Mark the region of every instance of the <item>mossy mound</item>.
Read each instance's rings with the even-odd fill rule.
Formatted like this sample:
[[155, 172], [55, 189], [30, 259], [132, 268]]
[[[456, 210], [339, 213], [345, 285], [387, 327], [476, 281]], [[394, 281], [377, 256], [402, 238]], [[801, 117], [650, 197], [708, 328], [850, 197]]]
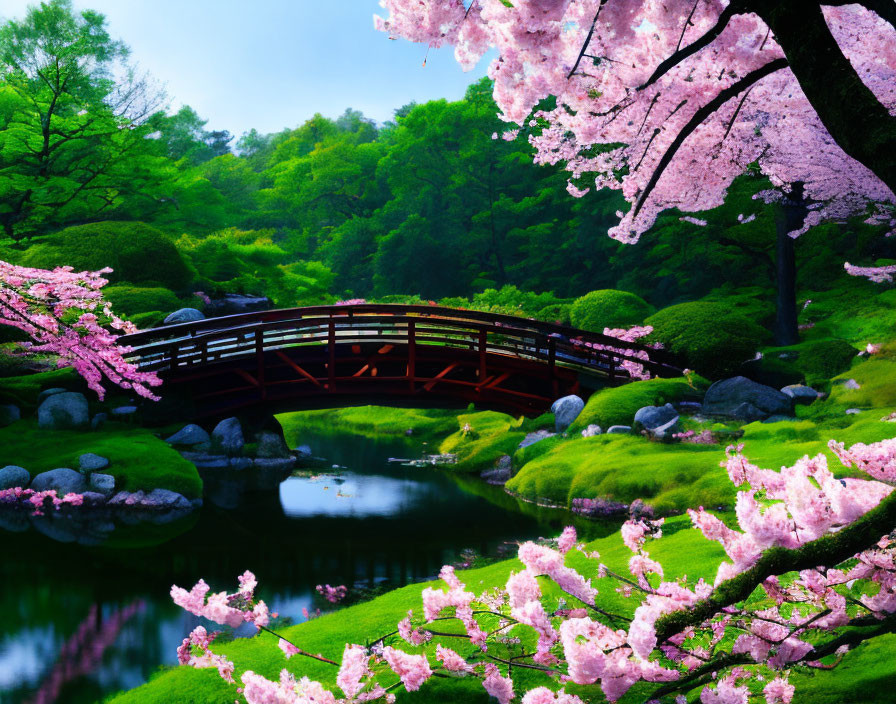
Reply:
[[[831, 390], [831, 401], [847, 408], [871, 409], [888, 408], [896, 406], [896, 360], [885, 358], [872, 357], [834, 378]], [[850, 388], [849, 380], [855, 381], [859, 388]]]
[[149, 283], [177, 291], [186, 288], [192, 276], [188, 267], [172, 240], [161, 231], [144, 223], [109, 221], [67, 228], [28, 248], [17, 263], [32, 267], [50, 269], [59, 266], [71, 266], [77, 270], [98, 270], [108, 266], [114, 270], [107, 276], [111, 282]]
[[826, 389], [833, 377], [848, 370], [857, 357], [858, 350], [845, 340], [833, 338], [811, 340], [787, 347], [766, 348], [763, 352], [763, 357], [758, 360], [752, 360], [744, 365], [741, 370], [744, 375], [760, 383], [779, 388], [790, 384], [803, 383], [821, 390]]
[[721, 303], [697, 301], [670, 306], [647, 318], [646, 323], [654, 328], [648, 340], [661, 343], [688, 367], [713, 380], [731, 376], [747, 360], [751, 358], [769, 336], [768, 331], [745, 316], [733, 311]]
[[64, 368], [40, 373], [14, 376], [0, 379], [0, 403], [9, 403], [17, 405], [24, 411], [34, 411], [37, 407], [37, 401], [40, 391], [51, 388], [64, 388], [71, 391], [84, 391], [86, 384], [71, 368]]
[[108, 424], [105, 429], [92, 432], [70, 431], [50, 431], [38, 429], [35, 420], [20, 421], [0, 430], [0, 445], [3, 449], [3, 463], [23, 466], [33, 474], [61, 467], [78, 468], [78, 456], [91, 451], [110, 460], [110, 467], [102, 471], [116, 477], [116, 489], [132, 491], [163, 488], [178, 492], [190, 498], [201, 496], [202, 482], [194, 465], [184, 459], [163, 441], [144, 429]]
[[286, 413], [276, 416], [283, 427], [286, 440], [293, 446], [304, 442], [303, 437], [309, 429], [320, 428], [329, 430], [346, 429], [364, 436], [405, 435], [409, 430], [414, 438], [430, 439], [441, 438], [457, 429], [457, 410], [434, 409], [398, 408], [368, 405], [362, 406]]
[[570, 308], [569, 315], [572, 325], [581, 329], [601, 333], [606, 328], [625, 328], [640, 324], [650, 315], [653, 309], [649, 304], [638, 296], [629, 292], [612, 289], [604, 289], [591, 292], [575, 300]]
[[457, 471], [468, 472], [479, 471], [493, 467], [502, 455], [513, 456], [527, 431], [523, 429], [524, 419], [514, 419], [506, 414], [490, 411], [484, 411], [458, 415], [457, 420], [459, 429], [443, 441], [439, 447], [441, 453], [457, 454], [457, 464], [453, 466]]
[[160, 287], [141, 287], [122, 285], [104, 287], [103, 292], [107, 300], [109, 300], [115, 313], [121, 316], [131, 317], [137, 314], [144, 314], [148, 312], [161, 311], [171, 312], [183, 306], [181, 300], [170, 290]]
[[569, 434], [578, 434], [590, 424], [596, 424], [606, 430], [613, 425], [631, 425], [636, 411], [642, 407], [686, 400], [702, 400], [703, 393], [708, 385], [707, 381], [695, 375], [693, 378], [655, 379], [635, 382], [618, 387], [602, 390], [592, 395], [581, 413], [569, 429]]

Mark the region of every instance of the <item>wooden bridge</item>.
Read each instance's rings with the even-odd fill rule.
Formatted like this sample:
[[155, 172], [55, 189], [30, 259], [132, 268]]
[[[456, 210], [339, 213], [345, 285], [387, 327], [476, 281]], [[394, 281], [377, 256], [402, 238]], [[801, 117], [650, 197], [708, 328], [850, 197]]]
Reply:
[[177, 388], [191, 400], [194, 416], [217, 416], [260, 404], [281, 409], [341, 405], [361, 402], [424, 405], [476, 403], [482, 407], [534, 415], [546, 412], [555, 398], [574, 392], [587, 397], [594, 388], [632, 381], [627, 366], [639, 364], [653, 376], [676, 376], [682, 372], [667, 362], [661, 352], [599, 334], [507, 315], [421, 305], [360, 304], [309, 307], [240, 314], [143, 331], [120, 338], [121, 343], [134, 349], [126, 356], [144, 371], [156, 371], [165, 380], [166, 388]]

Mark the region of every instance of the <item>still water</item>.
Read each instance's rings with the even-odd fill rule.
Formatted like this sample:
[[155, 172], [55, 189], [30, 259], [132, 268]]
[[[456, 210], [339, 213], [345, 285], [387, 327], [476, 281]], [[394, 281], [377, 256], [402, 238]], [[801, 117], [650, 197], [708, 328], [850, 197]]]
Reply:
[[[471, 479], [459, 480], [436, 469], [406, 467], [388, 463], [386, 458], [420, 456], [420, 448], [405, 440], [373, 440], [348, 434], [325, 437], [307, 438], [314, 453], [343, 468], [336, 474], [295, 477], [249, 493], [235, 483], [206, 481], [206, 505], [194, 515], [168, 526], [117, 525], [99, 547], [60, 542], [32, 529], [19, 533], [0, 528], [0, 696], [2, 704], [92, 703], [146, 681], [159, 666], [177, 663], [175, 649], [199, 620], [172, 605], [168, 593], [172, 583], [189, 588], [201, 577], [216, 591], [236, 589], [236, 576], [249, 568], [259, 579], [258, 594], [273, 610], [302, 622], [302, 609], [328, 608], [314, 589], [317, 584], [346, 585], [355, 593], [433, 578], [444, 563], [457, 562], [462, 551], [472, 549], [483, 555], [497, 555], [513, 541], [557, 533], [570, 518], [565, 512], [540, 510], [516, 501], [499, 489]], [[600, 526], [584, 524], [585, 533], [596, 534]]]

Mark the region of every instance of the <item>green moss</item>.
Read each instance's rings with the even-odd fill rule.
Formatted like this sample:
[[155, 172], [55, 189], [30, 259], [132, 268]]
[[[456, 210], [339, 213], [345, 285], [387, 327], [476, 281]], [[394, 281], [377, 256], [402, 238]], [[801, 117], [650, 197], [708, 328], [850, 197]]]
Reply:
[[66, 368], [41, 373], [9, 377], [0, 379], [0, 403], [12, 403], [27, 411], [36, 409], [38, 396], [42, 390], [56, 387], [68, 389], [74, 391], [82, 391], [85, 385], [82, 379], [70, 368]]
[[570, 321], [574, 327], [600, 333], [606, 328], [621, 328], [641, 324], [652, 311], [651, 306], [641, 298], [629, 292], [612, 289], [604, 289], [591, 292], [575, 300], [570, 308]]
[[688, 367], [712, 379], [716, 379], [731, 375], [746, 359], [750, 359], [768, 337], [768, 332], [749, 318], [731, 310], [723, 303], [698, 301], [669, 306], [649, 318], [644, 322], [655, 329], [648, 339], [661, 343]]
[[108, 221], [66, 228], [43, 241], [28, 248], [17, 263], [39, 268], [50, 268], [67, 265], [79, 270], [96, 270], [106, 267], [114, 269], [107, 277], [112, 282], [150, 283], [174, 290], [185, 289], [191, 278], [190, 271], [174, 244], [163, 232], [143, 223]]
[[161, 311], [148, 311], [150, 312], [139, 313], [128, 316], [128, 318], [139, 330], [145, 330], [160, 327], [166, 317], [169, 313]]
[[691, 380], [682, 377], [671, 379], [654, 379], [636, 382], [613, 388], [605, 389], [592, 395], [581, 413], [569, 429], [569, 434], [578, 434], [590, 424], [596, 424], [606, 430], [613, 425], [631, 425], [637, 410], [644, 406], [657, 405], [691, 399], [700, 401], [707, 385], [707, 381], [696, 376]]
[[463, 472], [479, 471], [493, 467], [500, 457], [507, 455], [512, 457], [527, 433], [522, 429], [523, 419], [516, 420], [505, 414], [492, 411], [484, 411], [458, 415], [457, 420], [457, 430], [443, 441], [439, 447], [440, 453], [453, 453], [459, 457], [454, 469]]
[[410, 429], [414, 437], [432, 440], [443, 437], [457, 429], [457, 410], [402, 408], [379, 406], [358, 406], [353, 407], [285, 413], [277, 416], [282, 426], [288, 443], [301, 443], [306, 430], [315, 428], [350, 430], [355, 433], [373, 437], [384, 435], [405, 435]]
[[[831, 399], [835, 402], [850, 408], [885, 408], [896, 406], [896, 360], [872, 357], [835, 378], [831, 391]], [[852, 378], [859, 385], [859, 389], [849, 389], [844, 383]]]
[[849, 369], [857, 357], [858, 350], [846, 340], [834, 338], [808, 340], [792, 346], [763, 349], [763, 358], [748, 363], [749, 371], [747, 375], [759, 382], [779, 388], [787, 384], [805, 383], [818, 389], [826, 389], [833, 377]]
[[202, 482], [194, 465], [184, 459], [163, 441], [144, 429], [118, 427], [110, 423], [106, 429], [92, 432], [72, 431], [49, 431], [39, 429], [35, 421], [29, 419], [20, 421], [0, 430], [0, 445], [3, 449], [3, 464], [16, 464], [24, 467], [33, 474], [61, 467], [78, 468], [78, 456], [85, 453], [92, 452], [110, 459], [110, 467], [103, 471], [116, 477], [116, 489], [132, 491], [164, 488], [179, 492], [190, 498], [201, 496]]

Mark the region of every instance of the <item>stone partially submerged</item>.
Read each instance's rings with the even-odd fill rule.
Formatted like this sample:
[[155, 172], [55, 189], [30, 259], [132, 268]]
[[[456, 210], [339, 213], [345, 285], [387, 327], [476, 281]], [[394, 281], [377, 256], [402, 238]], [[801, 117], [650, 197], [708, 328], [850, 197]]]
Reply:
[[707, 390], [703, 404], [702, 413], [707, 416], [725, 418], [747, 422], [752, 422], [765, 419], [773, 415], [793, 415], [794, 399], [774, 388], [757, 383], [742, 376], [739, 376], [716, 382]]

